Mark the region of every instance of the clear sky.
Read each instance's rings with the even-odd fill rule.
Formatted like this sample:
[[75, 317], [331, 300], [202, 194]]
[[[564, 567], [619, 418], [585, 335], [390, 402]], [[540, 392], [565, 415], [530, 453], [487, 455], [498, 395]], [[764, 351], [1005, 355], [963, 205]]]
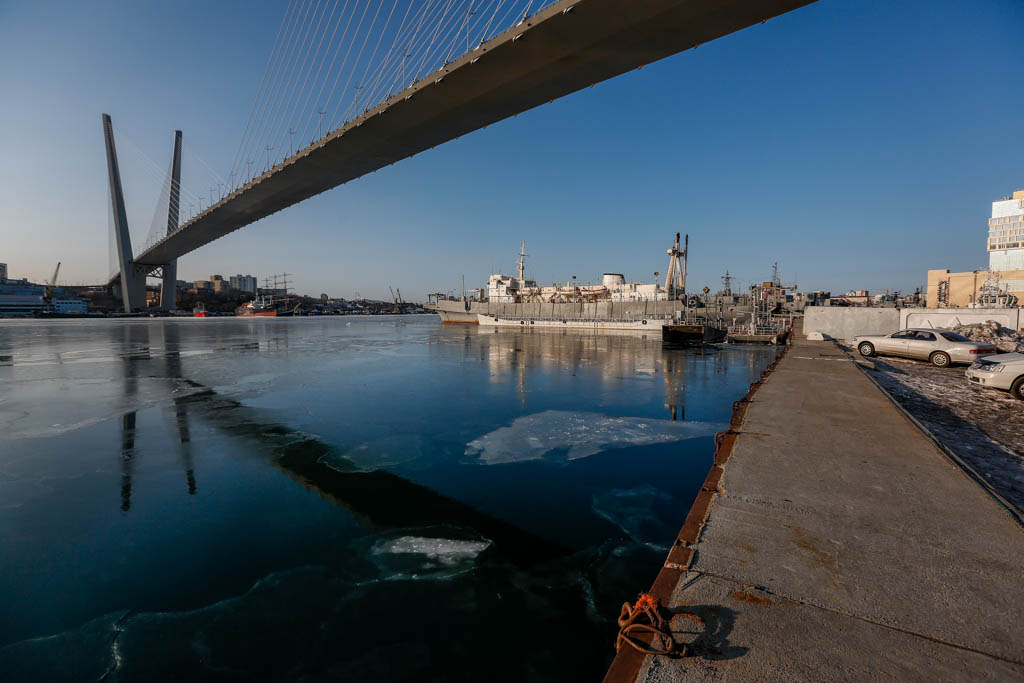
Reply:
[[[391, 284], [409, 299], [458, 288], [461, 274], [469, 285], [481, 285], [492, 268], [511, 273], [521, 238], [527, 241], [527, 273], [544, 283], [576, 276], [585, 282], [613, 270], [643, 281], [667, 269], [666, 250], [676, 230], [691, 234], [690, 287], [718, 286], [726, 268], [743, 284], [768, 278], [777, 259], [783, 278], [807, 289], [902, 289], [924, 285], [927, 268], [974, 269], [988, 264], [984, 248], [991, 202], [1024, 187], [1024, 41], [1024, 4], [1017, 0], [823, 1], [554, 102], [344, 185], [214, 242], [179, 260], [179, 278], [288, 271], [302, 293], [386, 298]], [[108, 269], [108, 190], [100, 113], [111, 113], [117, 128], [134, 239], [144, 240], [153, 217], [157, 183], [133, 175], [132, 155], [168, 165], [173, 129], [182, 128], [188, 155], [227, 175], [285, 8], [286, 2], [145, 2], [0, 0], [0, 262], [8, 262], [11, 276], [44, 280], [62, 260], [62, 283], [104, 282]]]

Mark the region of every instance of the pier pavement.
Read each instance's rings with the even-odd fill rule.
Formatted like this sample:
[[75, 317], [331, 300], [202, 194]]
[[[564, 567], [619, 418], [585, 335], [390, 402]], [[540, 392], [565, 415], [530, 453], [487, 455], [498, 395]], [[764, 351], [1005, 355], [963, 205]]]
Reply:
[[705, 523], [688, 547], [678, 543], [652, 589], [672, 610], [696, 613], [700, 620], [677, 615], [671, 622], [678, 641], [692, 644], [691, 656], [675, 659], [621, 652], [605, 679], [647, 682], [738, 680], [1023, 680], [1024, 668], [1024, 530], [896, 408], [847, 355], [830, 342], [808, 342], [798, 335], [791, 350], [751, 399], [717, 492], [701, 494], [711, 499]]

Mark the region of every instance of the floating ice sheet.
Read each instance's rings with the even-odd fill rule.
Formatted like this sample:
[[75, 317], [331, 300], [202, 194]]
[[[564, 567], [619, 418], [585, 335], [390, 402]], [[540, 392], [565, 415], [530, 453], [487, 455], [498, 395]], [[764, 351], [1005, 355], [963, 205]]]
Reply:
[[480, 461], [486, 464], [502, 464], [541, 459], [553, 452], [567, 451], [567, 459], [572, 460], [589, 456], [608, 449], [672, 442], [692, 438], [712, 435], [723, 428], [720, 424], [688, 421], [674, 421], [634, 417], [610, 417], [599, 413], [560, 411], [551, 410], [518, 418], [509, 426], [500, 428], [468, 443], [466, 455], [479, 455]]
[[472, 569], [478, 556], [492, 544], [487, 539], [466, 539], [411, 535], [403, 535], [379, 540], [372, 546], [369, 553], [371, 561], [378, 567], [385, 579], [445, 578], [461, 574]]

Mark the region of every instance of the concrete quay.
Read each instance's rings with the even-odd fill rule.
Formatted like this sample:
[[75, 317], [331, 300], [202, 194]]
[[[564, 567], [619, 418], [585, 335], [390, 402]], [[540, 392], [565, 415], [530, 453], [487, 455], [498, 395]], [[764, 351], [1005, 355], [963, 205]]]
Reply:
[[675, 615], [670, 624], [677, 642], [689, 644], [689, 656], [674, 659], [622, 649], [609, 670], [605, 683], [616, 681], [838, 680], [1024, 680], [1024, 530], [896, 408], [847, 355], [830, 342], [808, 342], [798, 333], [790, 350], [747, 403], [741, 420], [723, 440], [713, 469], [651, 591]]

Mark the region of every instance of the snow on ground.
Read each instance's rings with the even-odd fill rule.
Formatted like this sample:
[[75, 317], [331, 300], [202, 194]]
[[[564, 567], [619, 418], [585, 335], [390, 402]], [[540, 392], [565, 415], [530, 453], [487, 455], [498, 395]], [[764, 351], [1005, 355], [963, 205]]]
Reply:
[[[1007, 392], [983, 388], [969, 383], [964, 374], [967, 366], [957, 365], [945, 368], [937, 368], [926, 362], [893, 357], [875, 357], [872, 375], [903, 407], [922, 423], [947, 447], [985, 478], [992, 487], [1020, 510], [1024, 510], [1024, 402], [1012, 398]], [[854, 349], [848, 349], [855, 357], [859, 357]]]

